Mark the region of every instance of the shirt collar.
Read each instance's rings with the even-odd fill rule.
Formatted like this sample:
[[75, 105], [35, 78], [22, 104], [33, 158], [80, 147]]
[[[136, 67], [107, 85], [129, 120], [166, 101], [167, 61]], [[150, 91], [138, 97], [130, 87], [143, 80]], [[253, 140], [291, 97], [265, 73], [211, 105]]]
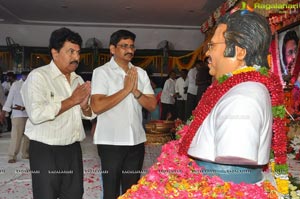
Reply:
[[[119, 70], [120, 70], [124, 71], [125, 74], [125, 71], [116, 63], [113, 56], [112, 56], [110, 61], [111, 67], [112, 65], [112, 69]], [[128, 67], [129, 65], [129, 69], [135, 66], [130, 62], [129, 61]]]
[[[65, 77], [64, 76], [64, 74], [62, 74], [62, 73], [54, 62], [55, 61], [51, 60], [50, 65], [49, 63], [51, 72], [50, 74], [52, 78], [53, 79], [57, 78], [61, 76]], [[73, 71], [70, 75], [70, 78], [71, 82], [75, 79], [79, 77], [79, 75], [78, 75], [74, 72]]]

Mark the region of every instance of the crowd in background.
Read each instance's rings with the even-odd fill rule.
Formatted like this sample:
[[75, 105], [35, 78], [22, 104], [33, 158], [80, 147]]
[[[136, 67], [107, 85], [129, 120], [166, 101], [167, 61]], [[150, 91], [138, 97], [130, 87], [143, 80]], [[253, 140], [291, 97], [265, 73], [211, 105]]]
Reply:
[[[154, 91], [156, 97], [157, 103], [156, 109], [153, 112], [143, 111], [144, 124], [145, 123], [151, 120], [172, 120], [179, 119], [185, 122], [192, 116], [192, 112], [197, 105], [203, 94], [209, 85], [211, 84], [212, 78], [209, 74], [209, 70], [206, 59], [203, 60], [196, 60], [192, 68], [188, 70], [187, 69], [183, 69], [178, 72], [174, 70], [170, 71], [166, 80], [164, 82], [163, 77], [154, 78], [150, 76], [151, 81], [151, 85]], [[22, 79], [22, 73], [18, 75], [11, 71], [7, 72], [0, 71], [1, 78], [0, 97], [0, 106], [1, 110], [0, 119], [0, 137], [2, 132], [10, 132], [12, 127], [11, 120], [12, 111], [3, 111], [3, 108], [10, 89], [14, 83]], [[92, 120], [92, 124], [95, 124], [96, 120]]]
[[9, 158], [8, 163], [15, 163], [17, 159], [17, 156], [21, 148], [22, 154], [22, 159], [29, 159], [29, 141], [28, 137], [24, 134], [25, 126], [28, 116], [26, 112], [20, 92], [21, 87], [26, 79], [29, 72], [25, 71], [20, 74], [22, 75], [18, 77], [14, 72], [8, 72], [3, 76], [1, 70], [0, 106], [0, 133], [7, 132], [11, 132], [11, 139], [8, 151], [8, 156]]
[[174, 70], [170, 71], [167, 78], [162, 86], [158, 83], [161, 83], [155, 78], [151, 78], [151, 82], [157, 101], [157, 106], [154, 112], [150, 113], [144, 110], [144, 123], [153, 120], [174, 120], [179, 119], [185, 122], [192, 116], [192, 112], [197, 105], [203, 94], [212, 82], [212, 77], [209, 73], [209, 69], [207, 65], [207, 59], [203, 60], [196, 60], [193, 66], [190, 70], [183, 69], [178, 73]]
[[[12, 72], [6, 72], [4, 77], [1, 77], [0, 96], [1, 111], [0, 116], [1, 132], [12, 132], [8, 152], [8, 163], [15, 163], [21, 148], [22, 159], [29, 159], [30, 169], [40, 171], [39, 175], [32, 175], [33, 196], [39, 198], [46, 195], [55, 197], [64, 193], [53, 189], [44, 181], [60, 186], [59, 179], [48, 173], [53, 167], [57, 170], [68, 168], [73, 171], [75, 179], [69, 187], [67, 195], [73, 195], [80, 198], [83, 192], [82, 177], [82, 160], [79, 142], [83, 140], [85, 136], [82, 124], [78, 127], [80, 119], [87, 119], [92, 121], [92, 134], [100, 156], [102, 169], [108, 171], [109, 175], [103, 174], [104, 198], [112, 198], [125, 193], [130, 186], [138, 181], [140, 174], [133, 175], [124, 174], [120, 175], [120, 171], [127, 170], [141, 170], [145, 152], [144, 143], [146, 139], [143, 128], [142, 121], [151, 120], [172, 120], [179, 119], [185, 122], [191, 116], [203, 93], [212, 81], [206, 61], [197, 60], [189, 71], [185, 69], [181, 70], [179, 74], [174, 70], [170, 71], [163, 87], [154, 79], [149, 78], [146, 71], [132, 65], [130, 61], [134, 55], [135, 49], [134, 43], [135, 35], [127, 30], [120, 30], [112, 34], [110, 48], [113, 58], [103, 66], [97, 68], [93, 73], [92, 84], [89, 80], [85, 82], [74, 73], [79, 63], [79, 55], [81, 40], [79, 35], [66, 28], [62, 28], [53, 32], [50, 39], [52, 47], [50, 47], [53, 60], [49, 64], [36, 69], [31, 72], [23, 72], [17, 76]], [[65, 44], [61, 46], [55, 45], [61, 38]], [[62, 96], [66, 98], [57, 104], [56, 99]], [[54, 159], [64, 159], [63, 163], [55, 163]], [[70, 42], [67, 36], [73, 36], [77, 39]], [[119, 78], [118, 81], [108, 79], [115, 76]], [[135, 131], [129, 130], [125, 131], [128, 125]], [[122, 193], [120, 193], [120, 178], [122, 185]], [[70, 181], [68, 177], [64, 177], [64, 181]], [[111, 127], [110, 122], [116, 124]], [[74, 158], [76, 164], [72, 164]], [[106, 75], [112, 73], [111, 77]], [[52, 77], [56, 77], [54, 82]], [[70, 84], [65, 84], [66, 80]], [[125, 136], [121, 136], [120, 131]]]

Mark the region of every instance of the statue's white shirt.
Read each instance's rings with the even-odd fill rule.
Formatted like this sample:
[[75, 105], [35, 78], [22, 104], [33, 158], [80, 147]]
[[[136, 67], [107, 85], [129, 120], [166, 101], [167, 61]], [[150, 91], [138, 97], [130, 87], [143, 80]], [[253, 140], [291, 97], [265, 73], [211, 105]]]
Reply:
[[270, 154], [272, 131], [272, 108], [270, 96], [268, 90], [263, 84], [255, 82], [244, 82], [233, 87], [220, 99], [199, 128], [191, 143], [188, 153], [191, 156], [200, 159], [215, 162], [216, 157], [224, 157], [228, 156], [242, 158], [254, 161], [259, 165], [263, 165], [268, 163]]

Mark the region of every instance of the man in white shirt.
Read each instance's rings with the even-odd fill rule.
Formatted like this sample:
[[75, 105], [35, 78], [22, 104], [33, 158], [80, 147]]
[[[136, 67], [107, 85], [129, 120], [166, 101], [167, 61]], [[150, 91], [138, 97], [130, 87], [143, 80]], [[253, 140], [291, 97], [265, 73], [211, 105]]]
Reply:
[[29, 136], [30, 142], [29, 157], [32, 174], [32, 178], [33, 198], [42, 199], [70, 198], [75, 199], [82, 199], [83, 193], [83, 168], [81, 147], [79, 142], [85, 138], [85, 134], [82, 122], [82, 117], [89, 119], [93, 115], [90, 107], [88, 103], [91, 89], [90, 82], [84, 82], [82, 78], [74, 72], [77, 68], [79, 64], [82, 40], [80, 35], [66, 28], [60, 28], [51, 33], [49, 48], [51, 52], [52, 61], [47, 65], [43, 66], [31, 71], [21, 90], [21, 93], [28, 116], [29, 117], [26, 124], [25, 135]]
[[135, 34], [126, 30], [118, 30], [111, 35], [109, 48], [113, 56], [109, 62], [97, 68], [93, 71], [92, 84], [92, 92], [91, 103], [93, 112], [98, 114], [96, 127], [94, 137], [94, 143], [97, 144], [99, 154], [101, 161], [103, 183], [104, 199], [116, 199], [120, 194], [120, 183], [122, 190], [122, 194], [139, 180], [143, 163], [145, 150], [144, 145], [146, 138], [142, 123], [142, 107], [152, 112], [156, 106], [156, 99], [147, 74], [144, 70], [131, 64], [131, 61], [134, 55], [135, 49], [134, 43], [135, 39]]
[[175, 96], [176, 98], [175, 91], [176, 75], [175, 71], [171, 71], [169, 74], [169, 78], [165, 81], [162, 92], [161, 97], [162, 110], [161, 115], [161, 119], [164, 120], [172, 120], [176, 119], [176, 114], [177, 116], [175, 105]]
[[[16, 74], [15, 76], [14, 72], [7, 72], [6, 75], [6, 81], [3, 82], [2, 85], [4, 91], [5, 97], [5, 101], [9, 93], [10, 89], [12, 85], [16, 80]], [[10, 132], [11, 130], [11, 125], [12, 127], [11, 121], [11, 117], [10, 119], [11, 113], [6, 112], [5, 117], [6, 120], [4, 121], [4, 125], [6, 129], [5, 131], [6, 131]]]
[[5, 117], [2, 113], [2, 108], [5, 102], [5, 97], [3, 88], [0, 84], [0, 132], [1, 134], [3, 130], [3, 126], [5, 118]]
[[187, 92], [186, 111], [186, 116], [188, 120], [192, 114], [192, 112], [198, 104], [197, 97], [198, 86], [196, 85], [197, 67], [200, 63], [199, 60], [196, 60], [193, 66], [188, 72], [186, 83], [187, 88]]
[[12, 130], [11, 131], [11, 140], [8, 153], [9, 158], [8, 163], [15, 163], [21, 146], [22, 141], [23, 139], [22, 150], [22, 158], [27, 159], [28, 159], [29, 155], [29, 140], [27, 136], [24, 133], [26, 121], [28, 117], [24, 106], [20, 91], [23, 84], [26, 79], [29, 72], [22, 72], [22, 77], [19, 81], [15, 81], [12, 85], [11, 87], [5, 103], [3, 107], [3, 111], [2, 114], [4, 115], [8, 112], [12, 112], [11, 115]]
[[3, 90], [4, 88], [5, 95], [7, 98], [10, 89], [12, 85], [15, 81], [16, 79], [16, 75], [12, 72], [7, 72], [6, 75], [6, 82], [5, 80], [2, 84]]
[[176, 81], [175, 87], [176, 99], [176, 104], [177, 114], [178, 118], [182, 120], [183, 122], [186, 120], [185, 111], [186, 102], [187, 98], [186, 87], [186, 80], [188, 71], [186, 69], [182, 69], [181, 72], [181, 77], [179, 77]]

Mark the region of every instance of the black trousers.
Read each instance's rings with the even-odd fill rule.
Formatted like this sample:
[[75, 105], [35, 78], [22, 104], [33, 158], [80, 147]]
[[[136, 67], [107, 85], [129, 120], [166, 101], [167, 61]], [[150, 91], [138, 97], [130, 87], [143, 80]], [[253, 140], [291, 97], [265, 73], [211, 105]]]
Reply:
[[98, 153], [100, 157], [101, 161], [102, 172], [103, 188], [103, 193], [104, 199], [116, 199], [120, 194], [120, 187], [122, 191], [122, 194], [133, 185], [137, 183], [140, 178], [141, 170], [143, 165], [145, 149], [144, 143], [133, 146], [126, 146], [104, 145], [97, 145], [98, 149]]
[[185, 112], [186, 106], [186, 100], [176, 100], [176, 104], [177, 114], [178, 118], [182, 120], [184, 123], [186, 120], [186, 110]]
[[[166, 119], [175, 120], [177, 117], [177, 113], [175, 105], [171, 104], [169, 104], [161, 103], [162, 107], [161, 118], [163, 120], [168, 120]], [[168, 118], [168, 114], [170, 113], [171, 114], [171, 118]]]
[[33, 198], [36, 199], [82, 199], [83, 193], [84, 192], [83, 185], [83, 169], [82, 154], [81, 147], [79, 142], [74, 143], [70, 145], [62, 146], [53, 146], [42, 143], [36, 141], [30, 140], [29, 155], [30, 168], [32, 173], [32, 178]]
[[197, 99], [197, 95], [194, 95], [189, 93], [187, 94], [186, 109], [186, 119], [189, 119], [191, 117], [192, 113], [193, 109], [194, 110], [198, 103]]

